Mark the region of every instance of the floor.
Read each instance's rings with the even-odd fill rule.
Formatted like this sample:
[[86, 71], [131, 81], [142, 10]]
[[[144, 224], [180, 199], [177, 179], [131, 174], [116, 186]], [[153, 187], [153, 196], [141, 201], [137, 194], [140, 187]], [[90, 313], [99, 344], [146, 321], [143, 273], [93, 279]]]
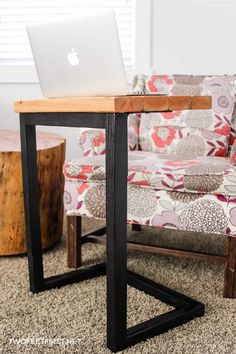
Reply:
[[[0, 257], [1, 278], [0, 307], [0, 354], [23, 353], [39, 354], [56, 353], [105, 354], [110, 352], [106, 347], [105, 333], [106, 329], [105, 294], [105, 277], [95, 279], [34, 295], [28, 292], [27, 260], [25, 256], [19, 257]], [[201, 301], [206, 304], [206, 313], [204, 317], [196, 319], [180, 327], [123, 351], [123, 353], [152, 354], [204, 354], [208, 353], [221, 354], [236, 354], [236, 300], [222, 299], [222, 290], [224, 271], [223, 266], [184, 260], [170, 257], [164, 257], [137, 252], [129, 252], [129, 268]], [[129, 232], [129, 237], [133, 239], [140, 239], [164, 245], [171, 243], [176, 246], [180, 244], [187, 248], [202, 249], [212, 249], [216, 252], [223, 252], [224, 238], [220, 236], [215, 236], [177, 233], [169, 230], [162, 231], [145, 228], [141, 233]], [[168, 310], [167, 306], [136, 290], [129, 288], [128, 323], [130, 325]], [[66, 254], [65, 239], [63, 238], [55, 247], [44, 254], [44, 263], [46, 275], [51, 275], [66, 270]], [[84, 245], [84, 264], [86, 265], [103, 260], [105, 253], [103, 246], [88, 244]], [[91, 223], [86, 222], [85, 228], [89, 228]]]

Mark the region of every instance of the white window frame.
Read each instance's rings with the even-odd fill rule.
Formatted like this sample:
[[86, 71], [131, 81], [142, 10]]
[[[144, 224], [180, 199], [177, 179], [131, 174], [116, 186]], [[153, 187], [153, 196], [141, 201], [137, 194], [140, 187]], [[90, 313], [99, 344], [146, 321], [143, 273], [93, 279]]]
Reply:
[[[151, 65], [151, 10], [152, 0], [136, 0], [136, 11], [135, 34], [135, 66], [134, 70], [128, 70], [127, 73], [128, 82], [132, 84], [133, 77], [136, 73], [145, 72], [149, 72]], [[38, 83], [38, 79], [35, 68], [34, 66], [9, 66], [0, 66], [0, 84], [9, 83], [20, 84], [24, 83], [29, 84], [33, 84]]]

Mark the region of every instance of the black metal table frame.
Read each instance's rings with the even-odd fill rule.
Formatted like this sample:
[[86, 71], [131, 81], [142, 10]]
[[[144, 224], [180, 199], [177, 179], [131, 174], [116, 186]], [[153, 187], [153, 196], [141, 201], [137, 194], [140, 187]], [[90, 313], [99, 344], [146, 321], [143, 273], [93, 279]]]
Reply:
[[[114, 352], [122, 350], [138, 342], [166, 331], [204, 314], [204, 305], [192, 299], [154, 282], [142, 276], [127, 270], [127, 170], [128, 166], [127, 159], [127, 121], [128, 113], [76, 113], [72, 112], [66, 113], [20, 113], [20, 122], [22, 157], [24, 199], [30, 287], [31, 292], [36, 293], [107, 274], [107, 347]], [[36, 125], [51, 126], [101, 128], [106, 129], [106, 206], [107, 258], [106, 264], [101, 264], [50, 277], [44, 278], [41, 242], [39, 203], [39, 188], [37, 178]], [[127, 329], [127, 284], [140, 290], [176, 308], [175, 309]]]

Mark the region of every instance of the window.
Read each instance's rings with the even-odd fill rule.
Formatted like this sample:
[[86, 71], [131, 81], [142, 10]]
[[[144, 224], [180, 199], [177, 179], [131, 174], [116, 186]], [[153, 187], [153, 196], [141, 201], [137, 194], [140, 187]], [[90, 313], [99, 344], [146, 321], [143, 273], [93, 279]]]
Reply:
[[125, 65], [128, 70], [134, 68], [135, 46], [135, 12], [136, 0], [0, 0], [0, 67], [12, 66], [22, 67], [33, 66], [33, 61], [32, 56], [25, 27], [26, 23], [38, 22], [46, 19], [47, 20], [75, 15], [80, 12], [81, 7], [108, 7], [112, 6], [115, 10], [120, 38], [122, 52]]

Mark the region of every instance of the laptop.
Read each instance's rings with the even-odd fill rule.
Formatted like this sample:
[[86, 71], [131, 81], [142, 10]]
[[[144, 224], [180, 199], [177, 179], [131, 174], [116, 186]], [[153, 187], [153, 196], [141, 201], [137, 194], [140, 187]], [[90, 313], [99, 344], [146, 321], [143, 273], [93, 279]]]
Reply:
[[128, 95], [128, 87], [125, 70], [122, 57], [118, 33], [114, 11], [111, 9], [98, 9], [83, 9], [78, 16], [63, 19], [55, 21], [33, 24], [27, 26], [27, 31], [37, 71], [42, 92], [45, 98], [50, 98], [89, 96], [103, 96]]

